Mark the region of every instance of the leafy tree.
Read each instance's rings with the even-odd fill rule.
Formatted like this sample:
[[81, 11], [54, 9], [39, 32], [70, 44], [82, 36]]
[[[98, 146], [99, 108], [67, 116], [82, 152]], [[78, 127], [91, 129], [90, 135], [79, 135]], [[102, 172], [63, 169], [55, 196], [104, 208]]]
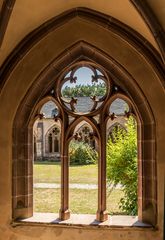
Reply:
[[134, 118], [130, 117], [127, 123], [127, 131], [124, 132], [122, 129], [118, 129], [117, 132], [113, 131], [113, 141], [110, 137], [107, 143], [107, 180], [108, 184], [112, 184], [114, 186], [121, 184], [123, 188], [124, 193], [124, 197], [120, 199], [120, 204], [119, 206], [121, 210], [127, 214], [132, 215], [137, 215], [137, 135], [136, 124]]
[[62, 95], [65, 97], [86, 97], [95, 96], [93, 95], [98, 96], [104, 96], [106, 92], [106, 87], [105, 83], [98, 83], [100, 84], [95, 85], [97, 84], [89, 85], [90, 84], [86, 85], [77, 85], [74, 87], [70, 86], [72, 87], [66, 86], [62, 91]]
[[69, 148], [70, 162], [71, 165], [80, 165], [95, 164], [97, 160], [98, 155], [96, 151], [88, 144], [83, 142], [72, 141]]

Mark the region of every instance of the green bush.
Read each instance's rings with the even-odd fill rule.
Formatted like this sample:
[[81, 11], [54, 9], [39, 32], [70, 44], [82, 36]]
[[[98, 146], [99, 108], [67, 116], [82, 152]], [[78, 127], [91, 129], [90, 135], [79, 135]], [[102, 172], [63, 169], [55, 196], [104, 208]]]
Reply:
[[83, 142], [72, 141], [70, 144], [69, 150], [70, 160], [70, 164], [73, 165], [80, 165], [95, 164], [97, 160], [98, 156], [97, 152], [93, 149], [90, 145]]
[[119, 206], [122, 211], [127, 214], [132, 215], [137, 215], [137, 132], [135, 120], [131, 116], [126, 125], [127, 131], [120, 130], [120, 129], [116, 132], [112, 133], [115, 141], [110, 138], [107, 143], [107, 180], [108, 184], [112, 184], [114, 185], [121, 184], [123, 188], [124, 193], [124, 197], [120, 200], [120, 204]]

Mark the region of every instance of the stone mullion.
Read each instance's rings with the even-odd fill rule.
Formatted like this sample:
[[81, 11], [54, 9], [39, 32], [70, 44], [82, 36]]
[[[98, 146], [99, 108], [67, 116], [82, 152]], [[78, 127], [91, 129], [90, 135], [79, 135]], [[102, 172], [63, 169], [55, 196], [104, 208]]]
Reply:
[[99, 142], [99, 150], [98, 169], [98, 203], [97, 220], [100, 221], [105, 221], [108, 219], [108, 215], [106, 211], [106, 128], [105, 123], [101, 123], [100, 125], [101, 131], [100, 130], [101, 136]]
[[66, 132], [68, 127], [68, 118], [65, 114], [65, 119], [63, 123], [62, 123], [61, 140], [61, 200], [60, 219], [62, 220], [66, 220], [70, 218], [69, 203], [69, 154], [68, 152], [69, 144], [65, 136], [66, 136]]

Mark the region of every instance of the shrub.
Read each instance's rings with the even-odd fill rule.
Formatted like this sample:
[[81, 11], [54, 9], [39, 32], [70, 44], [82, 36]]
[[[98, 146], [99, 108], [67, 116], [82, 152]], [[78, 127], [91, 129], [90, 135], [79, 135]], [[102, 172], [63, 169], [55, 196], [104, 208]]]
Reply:
[[120, 204], [119, 206], [121, 210], [127, 214], [132, 215], [137, 215], [137, 133], [135, 120], [131, 116], [126, 124], [127, 131], [123, 132], [120, 128], [117, 132], [111, 133], [114, 134], [115, 141], [112, 142], [112, 139], [110, 138], [107, 143], [107, 180], [108, 184], [113, 184], [113, 186], [120, 184], [122, 185], [124, 193], [124, 197], [120, 199]]
[[70, 164], [73, 165], [80, 165], [95, 164], [97, 160], [98, 156], [97, 152], [93, 149], [90, 145], [83, 142], [72, 141], [70, 144], [69, 150], [70, 160]]

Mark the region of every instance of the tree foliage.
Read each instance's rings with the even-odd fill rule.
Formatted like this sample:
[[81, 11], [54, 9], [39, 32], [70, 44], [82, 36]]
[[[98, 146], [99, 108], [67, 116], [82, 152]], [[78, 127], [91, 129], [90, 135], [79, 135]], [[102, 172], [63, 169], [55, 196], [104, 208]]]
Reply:
[[97, 152], [88, 144], [84, 142], [82, 142], [72, 141], [69, 148], [70, 162], [71, 165], [80, 165], [95, 164], [97, 160], [98, 156]]
[[101, 84], [85, 85], [76, 85], [75, 87], [69, 86], [71, 87], [67, 86], [62, 90], [62, 95], [65, 97], [82, 97], [99, 96], [104, 96], [106, 92], [106, 87], [105, 83], [99, 83]]
[[115, 140], [109, 139], [107, 143], [107, 178], [108, 184], [113, 184], [113, 186], [120, 184], [122, 185], [124, 193], [124, 197], [120, 199], [120, 204], [119, 206], [124, 213], [131, 215], [137, 215], [137, 133], [136, 124], [134, 118], [130, 117], [127, 123], [127, 131], [124, 132], [122, 129], [118, 129], [118, 131], [112, 133]]

